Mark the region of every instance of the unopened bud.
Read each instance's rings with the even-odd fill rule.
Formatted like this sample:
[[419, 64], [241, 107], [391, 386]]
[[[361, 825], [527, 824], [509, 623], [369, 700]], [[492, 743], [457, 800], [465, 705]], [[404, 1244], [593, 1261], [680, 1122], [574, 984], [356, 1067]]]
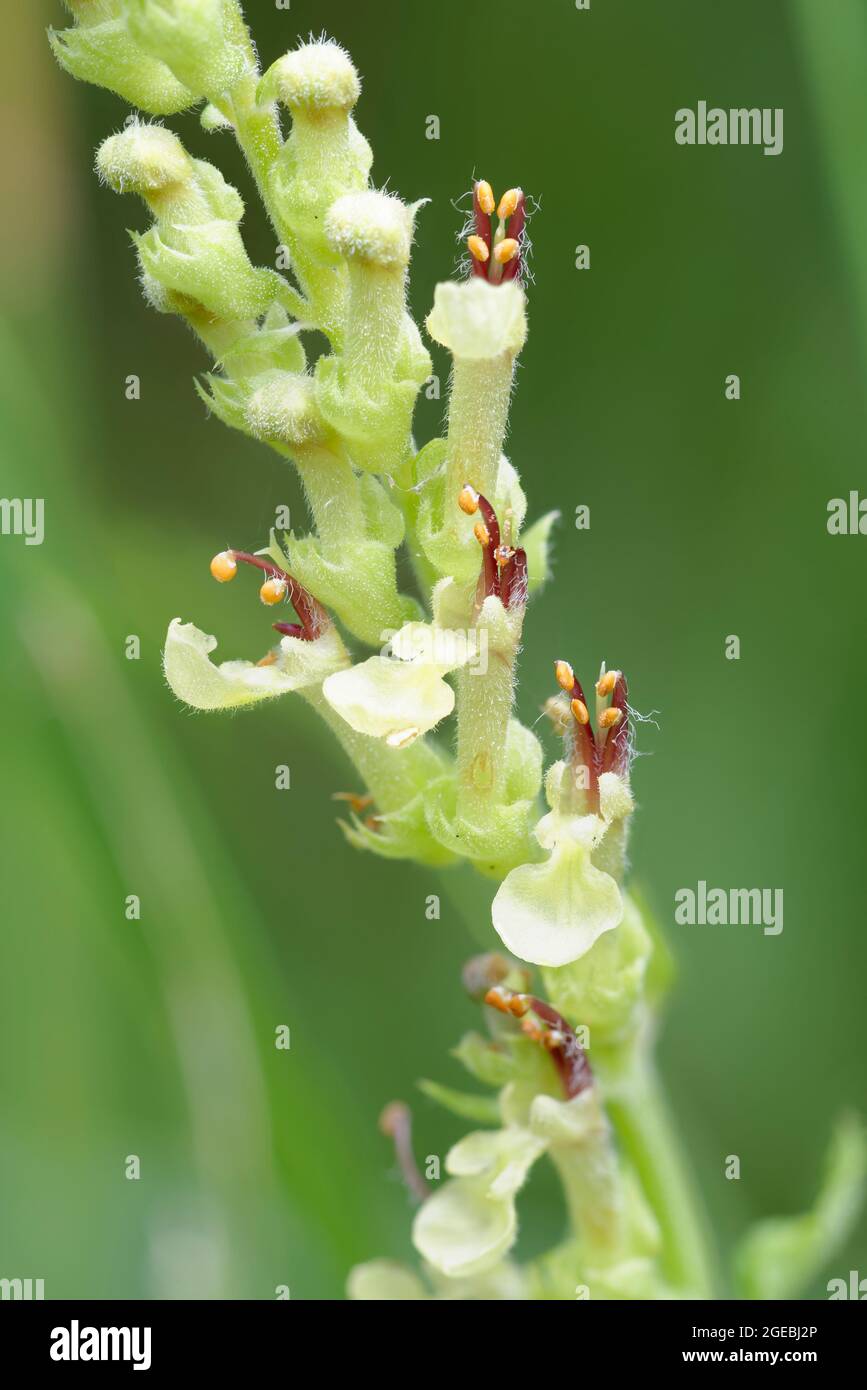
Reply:
[[346, 195], [336, 200], [328, 211], [325, 227], [326, 236], [333, 249], [348, 259], [371, 263], [383, 268], [404, 268], [409, 262], [414, 219], [418, 205], [406, 205], [398, 197], [376, 191], [366, 191]]
[[187, 182], [192, 176], [192, 162], [177, 136], [162, 125], [132, 122], [121, 132], [107, 138], [97, 151], [96, 168], [100, 178], [116, 192], [122, 193], [133, 192], [146, 197], [173, 185]]
[[327, 40], [304, 45], [280, 58], [268, 70], [259, 86], [260, 102], [277, 99], [288, 107], [314, 113], [330, 111], [349, 112], [357, 102], [362, 87], [358, 74], [348, 54], [337, 42]]

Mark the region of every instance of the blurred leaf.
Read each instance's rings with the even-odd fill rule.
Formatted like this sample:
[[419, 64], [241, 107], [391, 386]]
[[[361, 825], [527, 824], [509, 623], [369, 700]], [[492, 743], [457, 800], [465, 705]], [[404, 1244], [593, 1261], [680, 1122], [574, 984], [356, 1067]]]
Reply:
[[752, 1299], [794, 1299], [828, 1263], [850, 1233], [863, 1203], [867, 1158], [867, 1136], [861, 1122], [851, 1115], [839, 1122], [828, 1149], [822, 1186], [813, 1209], [798, 1217], [769, 1219], [758, 1224], [745, 1238], [735, 1255], [735, 1277], [744, 1297]]

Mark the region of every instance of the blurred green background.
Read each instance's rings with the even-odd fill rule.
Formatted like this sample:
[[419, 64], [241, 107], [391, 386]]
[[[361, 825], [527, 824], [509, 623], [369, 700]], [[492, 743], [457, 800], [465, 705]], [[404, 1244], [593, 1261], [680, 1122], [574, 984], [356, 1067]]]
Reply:
[[[532, 227], [536, 279], [509, 444], [536, 514], [560, 508], [556, 580], [532, 606], [518, 704], [527, 721], [552, 689], [551, 660], [565, 656], [590, 680], [602, 658], [628, 670], [634, 704], [658, 720], [642, 730], [633, 872], [667, 930], [681, 968], [659, 1052], [674, 1108], [724, 1253], [755, 1216], [796, 1211], [813, 1196], [828, 1130], [841, 1107], [865, 1105], [864, 722], [864, 538], [827, 536], [827, 500], [863, 487], [867, 310], [867, 7], [859, 0], [827, 4], [613, 0], [577, 13], [571, 0], [483, 4], [340, 0], [248, 1], [263, 64], [323, 27], [349, 47], [366, 83], [357, 116], [375, 151], [374, 177], [408, 198], [431, 197], [420, 221], [411, 299], [419, 317], [455, 262], [456, 200], [474, 175], [531, 190], [541, 205]], [[303, 506], [293, 473], [275, 456], [208, 419], [191, 386], [206, 360], [183, 327], [144, 308], [125, 228], [146, 226], [145, 209], [96, 186], [91, 151], [127, 114], [119, 100], [68, 80], [52, 63], [42, 30], [65, 22], [60, 0], [44, 0], [4, 12], [2, 288], [2, 496], [46, 498], [46, 540], [41, 549], [2, 537], [3, 932], [0, 989], [0, 1276], [45, 1278], [47, 1297], [271, 1297], [282, 1284], [297, 1298], [340, 1297], [349, 1265], [374, 1254], [408, 1255], [410, 1209], [375, 1121], [386, 1100], [411, 1097], [418, 1076], [462, 1084], [447, 1050], [478, 1017], [459, 989], [459, 967], [485, 933], [483, 901], [423, 870], [357, 856], [336, 831], [331, 793], [355, 783], [302, 702], [289, 700], [233, 718], [190, 716], [166, 692], [158, 662], [166, 624], [176, 613], [219, 635], [223, 656], [259, 656], [269, 629], [247, 586], [214, 586], [206, 564], [218, 548], [260, 546], [277, 505]], [[785, 108], [785, 152], [675, 146], [673, 112], [698, 102]], [[674, 927], [673, 893], [702, 879], [713, 885], [783, 887], [786, 929]], [[172, 124], [249, 196], [245, 232], [253, 260], [272, 263], [273, 241], [233, 147], [186, 117]], [[525, 1194], [523, 1251], [556, 1238], [561, 1213], [544, 1179]], [[441, 1155], [465, 1126], [417, 1099], [416, 1151]], [[865, 1227], [821, 1279], [867, 1265]], [[420, 400], [418, 438], [437, 434], [445, 402]], [[441, 921], [425, 920], [425, 896], [444, 893]], [[274, 790], [276, 764], [291, 765], [292, 791]], [[739, 373], [743, 399], [725, 401], [724, 378]], [[124, 919], [127, 894], [141, 895], [141, 922]], [[741, 1156], [741, 1181], [724, 1180], [727, 1154]], [[577, 244], [590, 244], [591, 270], [573, 268]], [[274, 1049], [276, 1025], [291, 1027], [291, 1051]], [[741, 660], [724, 659], [726, 635], [741, 637]], [[124, 399], [129, 373], [141, 376], [141, 401]], [[141, 660], [124, 659], [127, 634], [141, 637]], [[572, 525], [578, 504], [591, 506], [590, 531]], [[123, 1175], [129, 1154], [142, 1160], [138, 1183]], [[440, 116], [441, 139], [425, 139], [427, 115]]]

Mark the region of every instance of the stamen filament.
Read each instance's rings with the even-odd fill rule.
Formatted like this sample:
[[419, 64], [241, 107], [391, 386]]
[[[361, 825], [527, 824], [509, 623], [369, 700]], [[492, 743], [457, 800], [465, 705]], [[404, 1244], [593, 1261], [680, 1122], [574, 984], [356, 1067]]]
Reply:
[[259, 555], [232, 549], [222, 553], [211, 562], [211, 570], [224, 568], [222, 561], [242, 562], [259, 569], [276, 583], [272, 589], [265, 583], [259, 593], [264, 602], [277, 602], [288, 596], [300, 620], [300, 624], [274, 624], [275, 629], [286, 635], [296, 636], [312, 642], [327, 629], [331, 620], [325, 608], [290, 575], [272, 562]]
[[412, 1147], [412, 1130], [411, 1113], [406, 1103], [395, 1101], [387, 1105], [380, 1115], [379, 1126], [382, 1133], [393, 1141], [396, 1156], [403, 1180], [412, 1197], [419, 1203], [424, 1201], [428, 1194], [427, 1184], [416, 1163]]

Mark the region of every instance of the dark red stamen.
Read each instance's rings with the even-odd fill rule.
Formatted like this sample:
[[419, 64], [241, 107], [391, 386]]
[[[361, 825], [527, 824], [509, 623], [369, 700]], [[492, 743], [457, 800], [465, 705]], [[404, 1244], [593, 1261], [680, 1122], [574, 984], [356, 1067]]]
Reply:
[[[593, 1076], [586, 1054], [570, 1024], [548, 1003], [531, 994], [519, 994], [502, 986], [495, 986], [485, 995], [485, 1002], [501, 1012], [523, 1020], [521, 1029], [534, 1040], [541, 1043], [550, 1054], [556, 1067], [567, 1098], [572, 1099], [593, 1085]], [[537, 1027], [526, 1015], [532, 1011], [548, 1028]]]
[[[304, 640], [313, 641], [322, 634], [330, 624], [330, 618], [325, 608], [287, 572], [261, 556], [233, 549], [229, 553], [235, 560], [256, 567], [272, 578], [280, 579], [286, 586], [288, 596], [300, 621], [300, 628], [298, 632], [293, 631], [287, 635], [299, 636]], [[273, 624], [278, 631], [283, 631], [283, 624]], [[285, 625], [293, 628], [297, 625]]]
[[506, 226], [506, 235], [519, 243], [519, 253], [503, 266], [502, 273], [502, 283], [519, 277], [522, 269], [524, 232], [526, 220], [526, 202], [523, 192], [521, 192], [515, 210], [507, 221]]
[[474, 256], [470, 257], [472, 267], [475, 274], [487, 278], [490, 259], [492, 240], [490, 215], [484, 212], [480, 205], [478, 196], [479, 182], [477, 181], [473, 187], [473, 215], [475, 232], [485, 244], [488, 250], [488, 260], [483, 262]]
[[[589, 717], [587, 723], [581, 723], [573, 714], [573, 759], [584, 765], [588, 772], [588, 790], [591, 800], [594, 804], [598, 793], [598, 777], [600, 769], [599, 752], [593, 730], [592, 721]], [[566, 693], [570, 700], [578, 699], [590, 713], [580, 680], [574, 676], [572, 690]]]
[[482, 569], [477, 590], [477, 604], [479, 608], [486, 597], [497, 596], [508, 610], [525, 604], [527, 599], [527, 571], [526, 552], [522, 549], [513, 550], [502, 546], [500, 525], [493, 507], [485, 496], [477, 493], [478, 510], [481, 514], [487, 537], [487, 543], [482, 544]]
[[621, 718], [616, 727], [609, 731], [602, 755], [602, 771], [613, 771], [623, 776], [628, 767], [630, 747], [630, 729], [628, 716], [627, 691], [626, 678], [619, 672], [612, 696], [611, 708], [621, 710]]
[[501, 543], [499, 522], [493, 507], [482, 494], [478, 494], [478, 506], [489, 535], [491, 543], [491, 548], [495, 551], [499, 548]]
[[502, 570], [500, 577], [502, 602], [507, 609], [525, 605], [528, 597], [528, 577], [526, 552], [521, 548], [517, 548]]
[[488, 251], [488, 258], [484, 261], [471, 254], [470, 259], [473, 273], [493, 284], [501, 283], [520, 278], [523, 267], [526, 217], [526, 200], [523, 192], [519, 189], [515, 208], [509, 217], [497, 220], [498, 236], [515, 240], [519, 247], [518, 253], [504, 265], [497, 261], [493, 253], [495, 248], [492, 232], [493, 220], [497, 213], [485, 213], [479, 201], [480, 182], [473, 184], [473, 223], [475, 234], [482, 240]]
[[549, 1049], [559, 1073], [567, 1096], [570, 1100], [593, 1085], [593, 1075], [585, 1052], [568, 1022], [551, 1005], [531, 995], [531, 1009], [562, 1036], [564, 1040]]

